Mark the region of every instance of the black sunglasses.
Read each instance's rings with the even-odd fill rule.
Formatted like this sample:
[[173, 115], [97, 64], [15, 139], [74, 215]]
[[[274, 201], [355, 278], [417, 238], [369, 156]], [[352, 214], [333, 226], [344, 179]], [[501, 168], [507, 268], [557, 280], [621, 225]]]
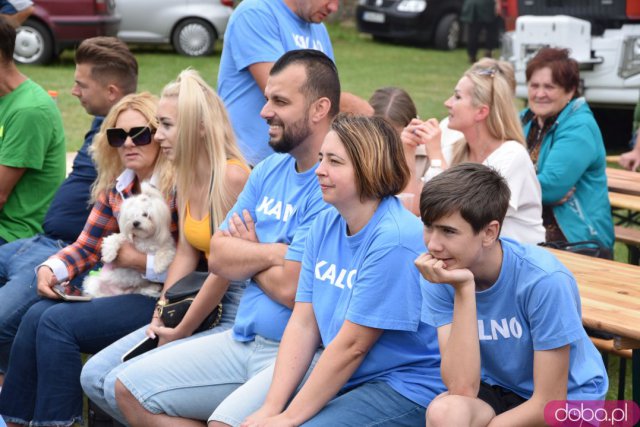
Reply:
[[138, 146], [142, 146], [150, 144], [152, 140], [152, 135], [154, 132], [147, 125], [142, 127], [132, 127], [128, 132], [121, 128], [110, 128], [106, 130], [106, 134], [109, 145], [116, 148], [123, 146], [127, 138], [130, 137], [134, 145]]

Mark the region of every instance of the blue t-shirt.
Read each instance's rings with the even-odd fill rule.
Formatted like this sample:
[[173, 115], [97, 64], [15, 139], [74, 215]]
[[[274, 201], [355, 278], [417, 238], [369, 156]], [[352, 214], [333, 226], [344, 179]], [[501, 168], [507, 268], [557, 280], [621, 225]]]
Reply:
[[71, 243], [75, 241], [81, 232], [86, 222], [91, 209], [89, 203], [91, 186], [97, 177], [97, 172], [88, 151], [95, 135], [99, 130], [104, 117], [94, 117], [90, 130], [86, 133], [84, 142], [74, 159], [72, 171], [56, 192], [44, 219], [43, 226], [45, 235], [53, 239], [59, 239]]
[[[600, 355], [586, 334], [582, 325], [580, 299], [576, 282], [572, 274], [548, 251], [539, 247], [521, 244], [513, 240], [501, 238], [503, 257], [499, 278], [491, 288], [476, 293], [477, 314], [482, 365], [481, 377], [484, 382], [506, 388], [527, 399], [533, 395], [533, 363], [534, 351], [544, 351], [570, 345], [570, 360], [568, 386], [568, 399], [587, 400], [599, 400], [604, 398], [608, 388], [608, 378]], [[422, 320], [436, 327], [452, 323], [454, 294], [453, 288], [445, 284], [433, 284], [421, 279], [424, 301]]]
[[[235, 211], [241, 216], [244, 209], [248, 210], [254, 220], [256, 233], [259, 241], [265, 243], [283, 243], [289, 245], [285, 258], [294, 261], [301, 262], [307, 234], [313, 220], [317, 214], [328, 206], [324, 203], [315, 174], [316, 166], [302, 173], [297, 173], [295, 160], [290, 154], [273, 154], [255, 167], [237, 201], [220, 228], [225, 231], [228, 227], [228, 220]], [[252, 279], [245, 290], [239, 305], [233, 329], [234, 338], [239, 341], [251, 341], [256, 334], [269, 339], [279, 341], [291, 314], [291, 309], [274, 301], [265, 294]]]
[[253, 166], [274, 152], [268, 145], [268, 126], [259, 114], [265, 103], [264, 94], [253, 78], [248, 68], [252, 64], [263, 62], [275, 62], [287, 51], [306, 48], [314, 48], [323, 52], [333, 59], [333, 52], [329, 36], [324, 25], [305, 22], [289, 9], [282, 0], [243, 0], [231, 16], [225, 35], [218, 77], [217, 90], [227, 109], [241, 150], [246, 160]]
[[0, 0], [0, 13], [3, 14], [11, 15], [23, 10], [33, 5], [33, 3], [29, 0]]
[[348, 383], [347, 388], [372, 380], [383, 381], [406, 398], [426, 407], [433, 398], [445, 390], [440, 377], [440, 358], [435, 327], [420, 322], [421, 296], [418, 270], [413, 265], [414, 259], [425, 250], [422, 238], [422, 226], [419, 220], [404, 208], [394, 196], [383, 200], [366, 226], [355, 235], [348, 236], [346, 223], [334, 207], [321, 213], [312, 225], [306, 244], [296, 299], [299, 302], [312, 303], [324, 347], [336, 337], [345, 320], [364, 326], [384, 330]]

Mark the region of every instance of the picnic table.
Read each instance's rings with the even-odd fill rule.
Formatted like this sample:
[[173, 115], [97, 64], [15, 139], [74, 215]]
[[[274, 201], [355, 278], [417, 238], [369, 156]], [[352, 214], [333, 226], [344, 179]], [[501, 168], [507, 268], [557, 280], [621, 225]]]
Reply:
[[617, 349], [632, 349], [632, 388], [633, 400], [640, 405], [640, 266], [586, 256], [566, 251], [548, 249], [572, 272], [576, 279], [578, 286], [582, 304], [582, 318], [584, 326], [607, 332], [615, 336], [614, 343]]
[[624, 169], [606, 168], [606, 172], [608, 183], [609, 192], [619, 193], [637, 196], [640, 196], [640, 172], [632, 172]]

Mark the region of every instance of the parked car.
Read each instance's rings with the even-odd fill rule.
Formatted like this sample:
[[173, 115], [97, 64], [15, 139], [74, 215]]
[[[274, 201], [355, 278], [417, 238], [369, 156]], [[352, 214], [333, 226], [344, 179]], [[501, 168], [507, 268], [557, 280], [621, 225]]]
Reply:
[[423, 44], [432, 43], [436, 48], [450, 50], [456, 48], [460, 42], [462, 33], [459, 18], [463, 0], [410, 0], [359, 0], [356, 12], [357, 25], [360, 32], [372, 34], [375, 39], [391, 41], [395, 40]]
[[14, 60], [19, 63], [26, 64], [46, 64], [59, 54], [63, 49], [73, 47], [78, 44], [84, 39], [97, 36], [116, 36], [121, 18], [116, 14], [114, 0], [34, 0], [34, 13], [17, 30]]
[[126, 42], [137, 43], [171, 44], [178, 53], [189, 56], [201, 56], [211, 54], [214, 49], [216, 40], [222, 37], [233, 9], [233, 0], [118, 0], [116, 5], [118, 12], [122, 19], [118, 37]]

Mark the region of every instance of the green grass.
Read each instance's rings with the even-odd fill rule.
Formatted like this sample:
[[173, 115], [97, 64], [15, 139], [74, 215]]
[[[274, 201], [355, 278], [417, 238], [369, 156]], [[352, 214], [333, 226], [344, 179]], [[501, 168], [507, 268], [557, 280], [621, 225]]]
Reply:
[[[373, 42], [370, 37], [358, 34], [354, 29], [344, 25], [332, 24], [329, 29], [332, 38], [343, 89], [367, 99], [378, 88], [384, 86], [400, 86], [409, 92], [415, 101], [421, 117], [443, 117], [446, 112], [443, 103], [450, 95], [456, 82], [468, 65], [464, 51], [445, 52], [415, 47], [407, 47]], [[73, 81], [74, 70], [73, 51], [68, 50], [63, 53], [57, 62], [48, 66], [21, 66], [20, 70], [46, 89], [59, 91], [58, 104], [62, 114], [67, 140], [67, 151], [73, 151], [79, 148], [90, 125], [91, 119], [70, 92]], [[198, 70], [209, 84], [215, 87], [219, 65], [221, 45], [219, 44], [214, 55], [208, 57], [192, 58], [179, 56], [169, 49], [150, 49], [146, 47], [132, 47], [140, 65], [139, 90], [159, 94], [163, 86], [175, 78], [180, 71], [188, 67]]]

